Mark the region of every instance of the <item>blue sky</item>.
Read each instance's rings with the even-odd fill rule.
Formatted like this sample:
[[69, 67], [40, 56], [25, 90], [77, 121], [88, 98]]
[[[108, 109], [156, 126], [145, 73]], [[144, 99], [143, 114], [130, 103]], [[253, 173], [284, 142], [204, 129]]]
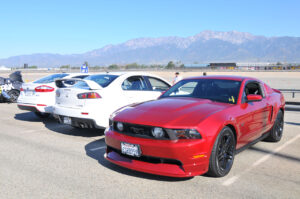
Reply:
[[18, 0], [4, 1], [0, 1], [0, 58], [5, 58], [11, 56], [38, 53], [58, 53], [62, 54], [81, 53], [102, 47], [108, 44], [118, 44], [134, 38], [145, 37], [178, 36], [185, 37], [194, 35], [204, 30], [227, 31], [235, 30], [243, 32], [249, 32], [256, 35], [275, 36], [300, 36], [300, 1], [280, 0], [221, 0], [217, 1], [209, 0], [119, 0], [97, 0], [93, 1], [87, 0]]

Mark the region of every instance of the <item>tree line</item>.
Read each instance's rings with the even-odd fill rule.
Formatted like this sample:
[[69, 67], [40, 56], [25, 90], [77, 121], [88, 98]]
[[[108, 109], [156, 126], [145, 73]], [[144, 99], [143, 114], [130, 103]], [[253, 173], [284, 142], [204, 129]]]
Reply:
[[[84, 65], [88, 66], [91, 69], [100, 70], [100, 69], [119, 70], [141, 69], [169, 69], [182, 68], [186, 67], [181, 62], [177, 62], [169, 61], [167, 65], [157, 64], [153, 64], [149, 65], [143, 64], [133, 63], [127, 64], [121, 65], [123, 64], [112, 64], [108, 66], [97, 66], [99, 65], [91, 66], [87, 63], [89, 62], [84, 62]], [[59, 69], [80, 69], [80, 66], [63, 65], [59, 67], [61, 68]]]

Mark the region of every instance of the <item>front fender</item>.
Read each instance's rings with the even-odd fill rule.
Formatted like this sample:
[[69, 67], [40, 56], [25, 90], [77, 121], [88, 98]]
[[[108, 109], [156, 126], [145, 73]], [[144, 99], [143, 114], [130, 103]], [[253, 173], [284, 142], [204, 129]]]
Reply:
[[221, 131], [225, 126], [229, 126], [234, 129], [235, 137], [238, 138], [239, 132], [237, 123], [234, 116], [230, 114], [225, 114], [221, 112], [218, 113], [207, 118], [203, 121], [202, 121], [198, 127], [198, 130], [207, 141], [207, 146], [209, 149], [209, 154], [211, 154], [212, 149], [217, 137]]

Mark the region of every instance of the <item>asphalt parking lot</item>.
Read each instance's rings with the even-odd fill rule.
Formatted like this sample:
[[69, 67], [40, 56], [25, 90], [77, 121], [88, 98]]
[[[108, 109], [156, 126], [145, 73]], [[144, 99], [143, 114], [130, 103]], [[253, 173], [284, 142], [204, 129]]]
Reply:
[[1, 103], [0, 108], [1, 112], [0, 121], [0, 198], [184, 198], [300, 198], [300, 111], [287, 110], [285, 116], [284, 138], [278, 143], [260, 142], [237, 155], [232, 170], [225, 178], [211, 178], [204, 175], [186, 179], [180, 179], [156, 176], [133, 171], [116, 166], [106, 161], [103, 157], [105, 146], [103, 131], [80, 130], [67, 126], [59, 124], [52, 118], [41, 120], [32, 113], [19, 110], [15, 104], [9, 104]]

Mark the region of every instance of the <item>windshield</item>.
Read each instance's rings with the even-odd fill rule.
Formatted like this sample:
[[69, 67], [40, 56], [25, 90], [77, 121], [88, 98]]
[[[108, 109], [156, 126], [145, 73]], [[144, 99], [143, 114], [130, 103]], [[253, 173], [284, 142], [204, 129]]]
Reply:
[[215, 79], [194, 79], [190, 80], [182, 80], [172, 87], [159, 98], [174, 97], [185, 97], [194, 98], [209, 99], [213, 101], [216, 101], [225, 103], [236, 104], [237, 102], [239, 92], [241, 83], [240, 81], [231, 80]]
[[[83, 79], [87, 80], [91, 80], [95, 82], [101, 86], [102, 88], [106, 87], [118, 77], [119, 76], [115, 75], [104, 74], [102, 75], [92, 75], [85, 78]], [[90, 89], [88, 85], [88, 84], [83, 81], [80, 81], [73, 86], [73, 87], [83, 89], [89, 90]]]
[[54, 82], [54, 80], [58, 78], [62, 78], [68, 76], [69, 74], [64, 73], [62, 74], [55, 74], [44, 77], [33, 82], [34, 83], [50, 83]]

